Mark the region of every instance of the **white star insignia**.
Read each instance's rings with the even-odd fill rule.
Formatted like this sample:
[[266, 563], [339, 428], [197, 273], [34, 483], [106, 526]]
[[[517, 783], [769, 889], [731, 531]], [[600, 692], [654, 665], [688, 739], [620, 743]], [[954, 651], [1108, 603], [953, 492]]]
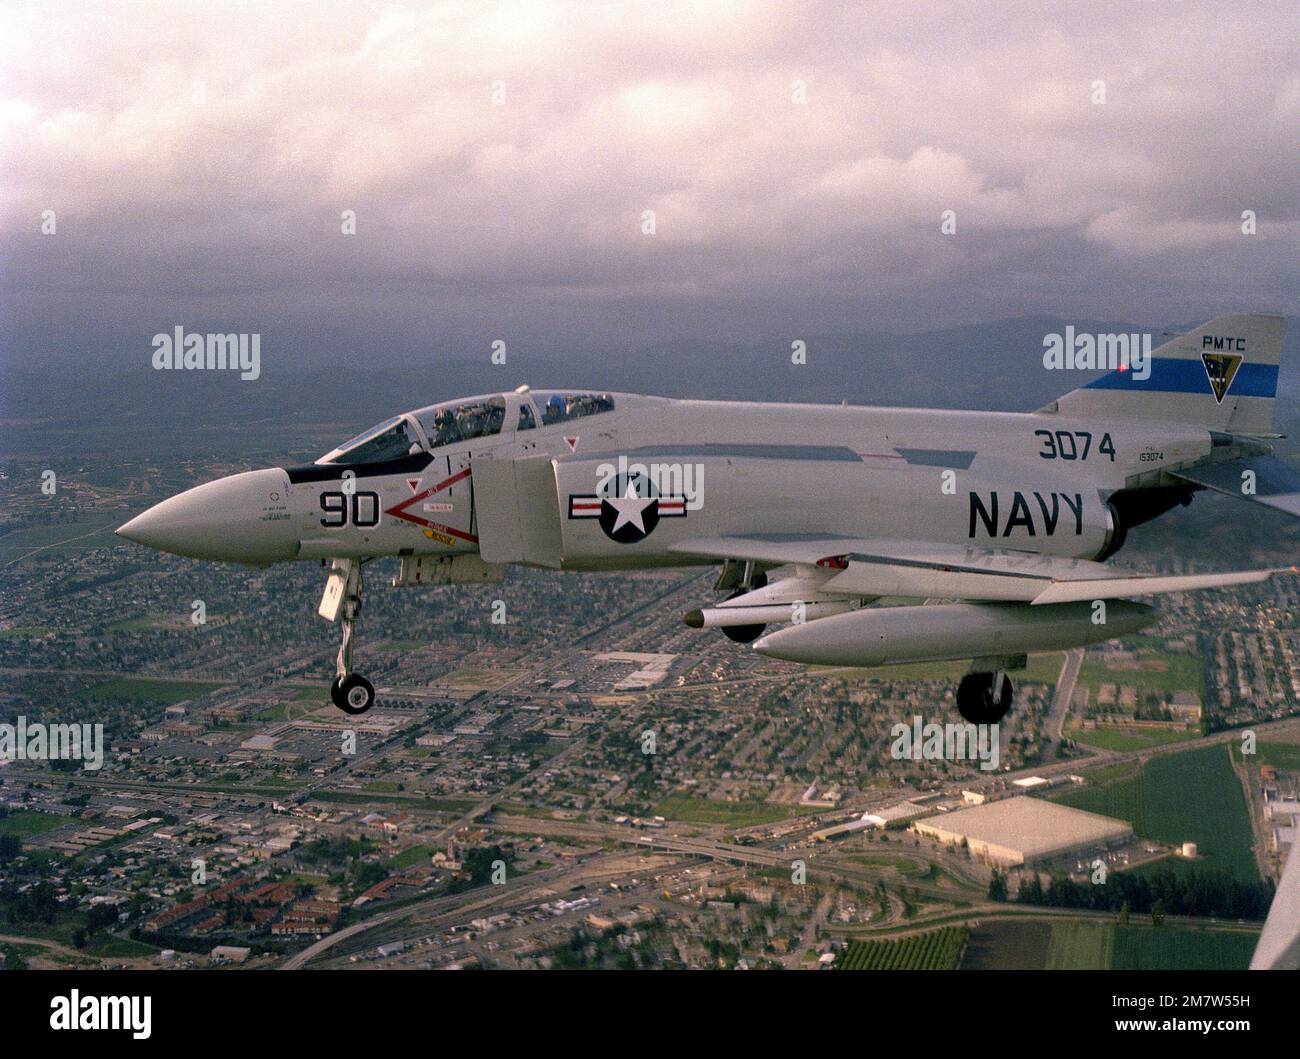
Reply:
[[633, 525], [642, 535], [646, 533], [643, 517], [644, 510], [654, 501], [653, 497], [642, 498], [638, 496], [634, 484], [629, 482], [624, 496], [606, 500], [617, 511], [617, 518], [610, 532], [615, 534], [623, 525]]

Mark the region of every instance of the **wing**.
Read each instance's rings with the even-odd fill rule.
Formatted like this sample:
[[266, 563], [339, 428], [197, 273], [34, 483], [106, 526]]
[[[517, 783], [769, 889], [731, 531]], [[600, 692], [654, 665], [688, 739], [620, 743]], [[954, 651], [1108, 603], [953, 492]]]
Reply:
[[698, 557], [751, 561], [774, 565], [794, 565], [802, 578], [816, 577], [819, 592], [831, 596], [887, 596], [1023, 602], [1037, 605], [1157, 594], [1259, 582], [1279, 573], [1296, 572], [1296, 567], [1169, 576], [1130, 574], [1096, 562], [966, 546], [834, 537], [815, 538], [736, 536], [684, 541], [670, 548], [676, 553]]
[[1292, 847], [1250, 965], [1250, 970], [1271, 969], [1300, 969], [1300, 841], [1296, 841]]
[[1237, 498], [1255, 502], [1300, 517], [1300, 472], [1279, 460], [1268, 456], [1253, 456], [1246, 458], [1170, 472], [1173, 477]]

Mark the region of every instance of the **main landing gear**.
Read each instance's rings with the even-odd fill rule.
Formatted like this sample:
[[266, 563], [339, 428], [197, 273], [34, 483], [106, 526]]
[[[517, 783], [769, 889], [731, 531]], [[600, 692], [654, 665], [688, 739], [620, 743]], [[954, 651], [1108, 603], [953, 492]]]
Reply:
[[335, 705], [346, 713], [354, 715], [363, 714], [373, 706], [376, 697], [373, 685], [363, 676], [352, 671], [352, 650], [356, 619], [361, 606], [363, 589], [361, 565], [364, 560], [336, 559], [333, 563], [318, 612], [323, 617], [331, 621], [342, 620], [342, 640], [336, 662], [337, 675], [331, 686], [331, 698]]
[[1013, 702], [1014, 692], [1012, 682], [1003, 670], [993, 672], [973, 672], [966, 675], [959, 684], [956, 695], [958, 710], [964, 719], [974, 724], [992, 724], [1000, 720], [1009, 710]]
[[[764, 572], [755, 570], [754, 562], [746, 562], [741, 575], [739, 587], [726, 598], [730, 600], [766, 586], [768, 579]], [[766, 628], [765, 623], [739, 626], [724, 626], [722, 630], [725, 636], [734, 642], [743, 644], [752, 642], [760, 637]]]

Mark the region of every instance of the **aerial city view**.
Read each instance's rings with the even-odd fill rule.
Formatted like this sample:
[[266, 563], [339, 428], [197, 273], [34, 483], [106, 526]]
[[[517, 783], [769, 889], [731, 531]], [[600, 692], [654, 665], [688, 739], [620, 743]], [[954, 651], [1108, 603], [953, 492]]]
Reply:
[[[621, 1019], [707, 994], [729, 1028], [766, 1003], [799, 1025], [862, 1001], [930, 1035], [989, 1025], [1028, 1036], [1265, 1033], [1295, 1018], [1286, 985], [1300, 958], [1300, 122], [1299, 11], [1293, 3], [916, 3], [738, 0], [318, 0], [73, 0], [0, 9], [0, 904], [0, 967], [16, 1035], [91, 1031], [182, 1045], [218, 1011], [216, 1041], [292, 1012], [299, 1051], [452, 1017], [533, 1024], [573, 1005]], [[948, 1018], [930, 1021], [922, 1002], [942, 982]]]
[[[335, 628], [313, 613], [325, 572], [317, 562], [254, 568], [169, 556], [123, 540], [112, 531], [156, 500], [225, 473], [314, 458], [348, 430], [321, 422], [283, 449], [238, 430], [245, 456], [214, 464], [142, 438], [61, 458], [6, 453], [0, 653], [7, 717], [102, 725], [101, 762], [11, 760], [0, 772], [4, 962], [25, 967], [302, 967], [1075, 968], [1246, 967], [1300, 814], [1300, 670], [1296, 666], [1299, 578], [1164, 597], [1159, 624], [1100, 646], [1031, 654], [998, 736], [929, 753], [922, 726], [958, 721], [953, 686], [967, 667], [958, 661], [863, 669], [776, 661], [682, 618], [711, 595], [716, 568], [608, 573], [511, 569], [501, 583], [390, 588], [398, 560], [370, 566], [362, 648], [377, 702], [355, 717], [331, 703]], [[1146, 525], [1124, 549], [1132, 567], [1160, 575], [1218, 568], [1225, 526], [1234, 527], [1234, 567], [1268, 567], [1294, 538], [1284, 514], [1243, 515], [1240, 500], [1203, 494], [1169, 521]], [[23, 432], [57, 451], [61, 420], [43, 418]], [[53, 496], [38, 487], [49, 469], [60, 483]]]

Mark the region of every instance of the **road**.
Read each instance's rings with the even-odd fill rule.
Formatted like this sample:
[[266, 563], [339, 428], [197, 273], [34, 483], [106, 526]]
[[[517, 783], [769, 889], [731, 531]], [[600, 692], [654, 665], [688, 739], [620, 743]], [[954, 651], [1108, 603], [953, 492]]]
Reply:
[[1044, 756], [1049, 761], [1055, 758], [1059, 747], [1064, 738], [1063, 729], [1069, 714], [1077, 681], [1085, 655], [1085, 648], [1076, 648], [1065, 653], [1065, 657], [1057, 683], [1052, 704], [1047, 721], [1047, 730], [1049, 738]]

